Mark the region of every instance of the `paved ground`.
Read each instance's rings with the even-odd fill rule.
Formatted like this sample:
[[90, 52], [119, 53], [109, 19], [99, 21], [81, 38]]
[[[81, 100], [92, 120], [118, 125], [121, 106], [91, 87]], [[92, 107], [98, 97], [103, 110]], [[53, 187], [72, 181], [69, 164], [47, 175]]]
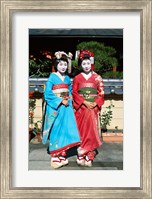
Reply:
[[[63, 170], [122, 170], [123, 168], [123, 143], [103, 143], [101, 147], [98, 150], [98, 154], [95, 159], [93, 163], [93, 167], [89, 168], [90, 167], [82, 167], [77, 165], [76, 160], [77, 156], [76, 155], [76, 148], [72, 148], [74, 149], [68, 151], [68, 157], [69, 163], [68, 165], [58, 169]], [[30, 143], [29, 146], [29, 170], [52, 170], [54, 169], [50, 167], [50, 156], [47, 152], [47, 148], [48, 144], [44, 145], [41, 143]]]

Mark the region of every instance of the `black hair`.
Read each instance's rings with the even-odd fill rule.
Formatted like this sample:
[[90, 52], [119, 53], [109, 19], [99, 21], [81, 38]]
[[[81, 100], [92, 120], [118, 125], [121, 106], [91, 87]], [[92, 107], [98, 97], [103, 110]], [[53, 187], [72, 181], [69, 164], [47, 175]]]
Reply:
[[68, 65], [68, 61], [67, 56], [63, 55], [62, 56], [60, 59], [58, 59], [55, 57], [53, 61], [54, 67], [57, 72], [57, 66], [60, 61], [64, 61], [67, 62]]
[[88, 54], [84, 54], [84, 57], [83, 58], [79, 58], [78, 62], [78, 66], [81, 66], [83, 60], [85, 60], [89, 59], [90, 61], [90, 55]]

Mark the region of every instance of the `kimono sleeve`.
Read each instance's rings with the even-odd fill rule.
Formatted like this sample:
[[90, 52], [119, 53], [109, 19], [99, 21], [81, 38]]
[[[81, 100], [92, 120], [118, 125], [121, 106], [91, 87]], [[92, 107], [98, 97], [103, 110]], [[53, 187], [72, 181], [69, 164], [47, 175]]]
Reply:
[[100, 75], [98, 75], [96, 79], [97, 83], [97, 90], [98, 94], [96, 99], [95, 100], [95, 101], [100, 109], [101, 107], [104, 103], [104, 86], [103, 81]]
[[47, 105], [55, 109], [57, 109], [61, 102], [62, 102], [62, 98], [60, 97], [58, 97], [53, 93], [52, 88], [54, 84], [53, 82], [53, 78], [50, 74], [50, 76], [46, 84], [46, 88], [45, 90], [44, 97], [47, 103]]
[[72, 89], [73, 91], [72, 90], [73, 97], [73, 101], [74, 101], [73, 105], [76, 110], [81, 106], [84, 101], [84, 98], [80, 96], [78, 92], [79, 86], [78, 77], [76, 76], [73, 81], [73, 85]]
[[69, 96], [72, 97], [72, 84], [69, 76], [67, 76], [68, 84]]
[[73, 107], [72, 102], [72, 85], [71, 80], [69, 76], [67, 76], [68, 87], [69, 93], [69, 97], [68, 101], [71, 106]]

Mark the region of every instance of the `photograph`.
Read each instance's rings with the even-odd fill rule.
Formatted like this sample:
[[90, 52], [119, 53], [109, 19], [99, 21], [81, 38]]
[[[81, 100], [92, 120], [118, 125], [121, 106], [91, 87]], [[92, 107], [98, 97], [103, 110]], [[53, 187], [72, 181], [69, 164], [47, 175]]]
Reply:
[[74, 169], [85, 170], [83, 169], [119, 170], [123, 170], [123, 76], [123, 29], [29, 29], [29, 170]]

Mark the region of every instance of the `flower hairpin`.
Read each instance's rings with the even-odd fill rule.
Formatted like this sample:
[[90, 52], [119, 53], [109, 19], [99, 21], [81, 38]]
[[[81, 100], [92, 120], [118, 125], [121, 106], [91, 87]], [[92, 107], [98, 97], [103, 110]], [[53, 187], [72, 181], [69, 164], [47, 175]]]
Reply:
[[69, 52], [67, 56], [68, 58], [72, 59], [73, 55], [73, 54]]
[[55, 53], [55, 55], [57, 59], [61, 59], [61, 58], [64, 54], [67, 58], [72, 59], [72, 55], [73, 57], [72, 53], [69, 52], [67, 55], [64, 51], [59, 51]]
[[56, 58], [59, 59], [63, 56], [62, 55], [61, 51], [59, 51], [55, 53]]

